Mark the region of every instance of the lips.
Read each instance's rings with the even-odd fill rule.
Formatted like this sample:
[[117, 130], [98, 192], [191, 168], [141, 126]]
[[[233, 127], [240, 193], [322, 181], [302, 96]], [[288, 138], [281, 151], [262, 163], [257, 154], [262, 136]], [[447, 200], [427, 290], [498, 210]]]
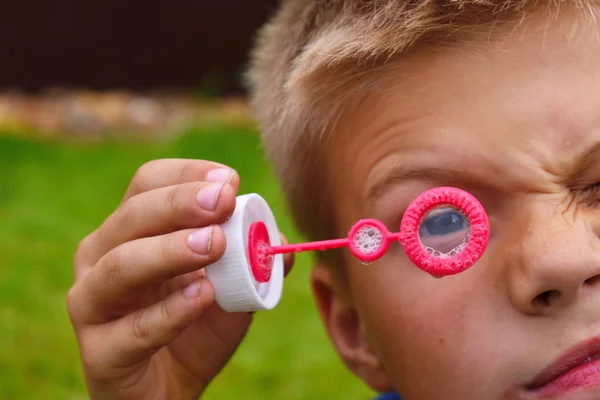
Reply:
[[600, 370], [597, 364], [600, 364], [600, 336], [581, 343], [568, 351], [545, 369], [526, 386], [529, 391], [565, 392], [576, 387], [595, 386], [600, 383]]

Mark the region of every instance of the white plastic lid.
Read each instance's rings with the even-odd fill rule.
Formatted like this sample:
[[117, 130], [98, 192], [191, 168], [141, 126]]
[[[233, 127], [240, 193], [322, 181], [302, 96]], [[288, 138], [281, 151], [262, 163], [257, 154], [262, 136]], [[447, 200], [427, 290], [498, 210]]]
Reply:
[[229, 220], [221, 225], [226, 237], [226, 250], [221, 259], [205, 268], [207, 277], [215, 289], [216, 301], [223, 310], [230, 312], [248, 312], [273, 309], [279, 302], [282, 294], [284, 276], [283, 255], [274, 255], [271, 275], [268, 282], [261, 283], [256, 280], [252, 272], [248, 256], [248, 237], [251, 224], [261, 220], [267, 228], [270, 244], [274, 246], [280, 244], [280, 234], [273, 213], [264, 199], [259, 194], [248, 194], [237, 197], [235, 211]]

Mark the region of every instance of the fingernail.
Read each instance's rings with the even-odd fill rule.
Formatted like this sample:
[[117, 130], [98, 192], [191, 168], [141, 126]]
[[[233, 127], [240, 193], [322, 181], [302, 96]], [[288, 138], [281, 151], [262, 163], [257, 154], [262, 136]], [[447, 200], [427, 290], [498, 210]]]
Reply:
[[199, 281], [195, 281], [187, 286], [184, 290], [183, 293], [185, 297], [189, 299], [193, 299], [199, 297], [200, 294], [201, 284]]
[[208, 211], [215, 211], [219, 197], [223, 184], [218, 185], [213, 185], [203, 188], [196, 193], [196, 202], [199, 206]]
[[215, 169], [208, 172], [206, 176], [206, 181], [211, 182], [230, 183], [233, 177], [234, 172], [230, 169], [224, 168], [218, 168], [220, 169]]
[[206, 227], [194, 232], [188, 236], [188, 244], [192, 251], [201, 254], [208, 254], [210, 251], [213, 227]]

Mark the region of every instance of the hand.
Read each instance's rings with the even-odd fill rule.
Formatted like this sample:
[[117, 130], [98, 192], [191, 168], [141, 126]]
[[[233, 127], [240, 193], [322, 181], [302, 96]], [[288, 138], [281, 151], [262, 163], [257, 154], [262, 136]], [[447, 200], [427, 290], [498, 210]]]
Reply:
[[[252, 313], [226, 313], [215, 302], [213, 289], [202, 268], [216, 261], [223, 255], [226, 245], [224, 233], [218, 224], [225, 222], [234, 210], [239, 177], [232, 169], [207, 161], [166, 159], [149, 162], [139, 169], [132, 180], [120, 206], [103, 224], [80, 243], [74, 261], [74, 283], [67, 297], [68, 311], [78, 339], [86, 384], [92, 399], [197, 399], [231, 357], [247, 332], [252, 320]], [[286, 257], [286, 274], [293, 263], [292, 257]]]

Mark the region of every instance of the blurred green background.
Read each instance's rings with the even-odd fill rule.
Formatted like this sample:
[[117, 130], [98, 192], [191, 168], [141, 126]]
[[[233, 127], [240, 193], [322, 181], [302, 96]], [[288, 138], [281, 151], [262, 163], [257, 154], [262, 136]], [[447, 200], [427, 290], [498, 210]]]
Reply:
[[[257, 132], [252, 127], [222, 124], [192, 127], [168, 140], [148, 142], [105, 141], [87, 144], [64, 141], [35, 139], [25, 135], [0, 135], [0, 399], [86, 399], [75, 338], [66, 312], [65, 295], [72, 282], [72, 256], [80, 239], [99, 225], [118, 204], [135, 170], [146, 161], [166, 157], [177, 157], [214, 160], [232, 166], [241, 176], [241, 193], [256, 192], [262, 194], [273, 208], [281, 228], [293, 242], [299, 239], [291, 225], [278, 187], [263, 157]], [[341, 364], [328, 341], [315, 309], [308, 285], [311, 256], [304, 253], [298, 257], [296, 266], [287, 280], [282, 301], [274, 311], [258, 313], [251, 331], [228, 366], [210, 387], [204, 399], [369, 399], [373, 394]]]

